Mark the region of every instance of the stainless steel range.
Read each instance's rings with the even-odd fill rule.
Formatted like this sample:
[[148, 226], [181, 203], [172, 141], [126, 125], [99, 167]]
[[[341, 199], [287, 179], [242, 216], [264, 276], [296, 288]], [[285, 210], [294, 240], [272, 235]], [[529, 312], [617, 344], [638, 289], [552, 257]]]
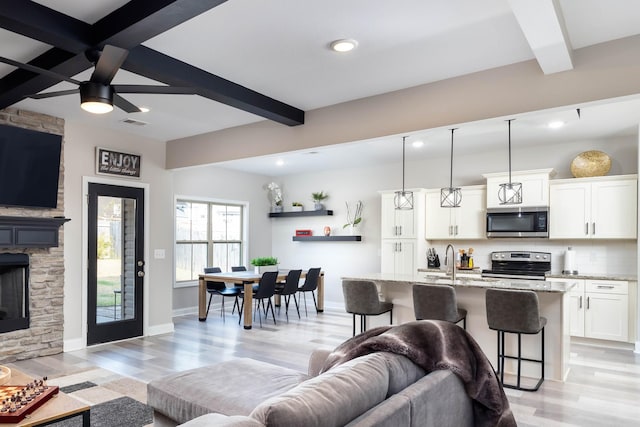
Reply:
[[491, 257], [491, 269], [486, 270], [482, 270], [482, 277], [488, 277], [535, 280], [545, 280], [545, 275], [551, 271], [551, 253], [539, 252], [521, 251], [517, 252], [511, 251], [502, 251], [500, 252], [492, 252]]

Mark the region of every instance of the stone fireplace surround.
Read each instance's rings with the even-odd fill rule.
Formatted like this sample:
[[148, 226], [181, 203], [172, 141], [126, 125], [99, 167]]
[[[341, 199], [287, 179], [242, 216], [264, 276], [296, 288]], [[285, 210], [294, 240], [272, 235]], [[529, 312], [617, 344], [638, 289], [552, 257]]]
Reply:
[[[64, 270], [63, 228], [59, 228], [59, 246], [47, 248], [0, 248], [0, 253], [24, 253], [29, 255], [30, 268], [29, 273], [29, 304], [30, 328], [0, 334], [0, 363], [4, 363], [60, 353], [63, 351], [63, 332]], [[57, 209], [36, 209], [12, 207], [0, 207], [0, 216], [51, 218], [64, 215], [64, 119], [12, 108], [0, 110], [0, 124], [10, 125], [37, 131], [51, 133], [63, 136], [63, 144], [58, 192]]]

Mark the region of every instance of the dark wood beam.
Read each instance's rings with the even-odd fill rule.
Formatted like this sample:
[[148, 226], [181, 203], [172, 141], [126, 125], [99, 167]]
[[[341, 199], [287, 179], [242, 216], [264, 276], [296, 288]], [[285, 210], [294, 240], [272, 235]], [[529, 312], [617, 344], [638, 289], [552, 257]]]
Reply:
[[166, 55], [144, 46], [139, 46], [130, 50], [129, 56], [121, 68], [126, 70], [172, 86], [196, 88], [196, 93], [204, 97], [289, 126], [304, 124], [304, 111], [264, 95]]

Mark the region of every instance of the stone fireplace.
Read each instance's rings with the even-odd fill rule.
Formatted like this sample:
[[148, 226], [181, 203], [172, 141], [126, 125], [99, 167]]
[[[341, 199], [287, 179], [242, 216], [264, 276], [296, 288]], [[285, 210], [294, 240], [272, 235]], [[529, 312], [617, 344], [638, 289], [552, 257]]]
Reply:
[[[63, 351], [63, 333], [64, 269], [63, 226], [57, 232], [56, 246], [45, 245], [41, 247], [35, 244], [23, 244], [19, 241], [13, 245], [0, 243], [0, 257], [4, 257], [8, 254], [28, 260], [25, 285], [27, 292], [25, 312], [28, 313], [27, 328], [8, 331], [0, 330], [0, 364], [20, 360], [60, 353]], [[57, 209], [34, 209], [14, 207], [0, 207], [0, 220], [9, 217], [19, 217], [29, 221], [33, 219], [48, 221], [52, 218], [64, 216], [64, 200], [63, 196], [64, 176], [64, 120], [50, 116], [11, 108], [0, 110], [0, 124], [16, 126], [42, 132], [47, 132], [63, 136], [63, 150], [61, 160]], [[2, 231], [6, 230], [5, 225], [0, 224]], [[0, 273], [3, 268], [0, 264]]]

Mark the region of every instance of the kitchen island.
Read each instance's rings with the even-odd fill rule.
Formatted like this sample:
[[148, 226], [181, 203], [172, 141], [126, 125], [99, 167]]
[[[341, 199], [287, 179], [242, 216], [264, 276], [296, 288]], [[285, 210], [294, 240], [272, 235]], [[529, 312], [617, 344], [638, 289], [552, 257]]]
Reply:
[[[451, 278], [418, 273], [414, 275], [400, 275], [384, 273], [373, 273], [354, 276], [346, 276], [341, 279], [348, 280], [369, 280], [375, 282], [379, 287], [381, 298], [394, 304], [393, 315], [393, 324], [399, 324], [415, 320], [413, 307], [412, 288], [414, 284], [427, 286], [431, 284], [445, 284], [454, 286], [457, 298], [458, 306], [467, 310], [467, 330], [478, 343], [493, 365], [496, 366], [497, 348], [497, 333], [489, 329], [486, 318], [485, 291], [488, 288], [514, 289], [535, 291], [538, 295], [541, 315], [547, 318], [547, 324], [545, 328], [545, 379], [564, 381], [568, 373], [569, 347], [570, 343], [568, 310], [569, 298], [568, 292], [575, 284], [555, 281], [518, 280], [487, 278], [458, 278], [453, 284]], [[540, 358], [540, 335], [523, 335], [522, 340], [523, 356], [529, 358]], [[524, 376], [534, 377], [539, 375], [539, 364], [535, 364], [524, 362], [522, 366]], [[517, 354], [517, 339], [515, 334], [507, 334], [506, 344], [507, 354]], [[367, 316], [368, 328], [387, 324], [388, 317]], [[516, 372], [515, 363], [510, 364], [506, 360], [505, 373]]]

